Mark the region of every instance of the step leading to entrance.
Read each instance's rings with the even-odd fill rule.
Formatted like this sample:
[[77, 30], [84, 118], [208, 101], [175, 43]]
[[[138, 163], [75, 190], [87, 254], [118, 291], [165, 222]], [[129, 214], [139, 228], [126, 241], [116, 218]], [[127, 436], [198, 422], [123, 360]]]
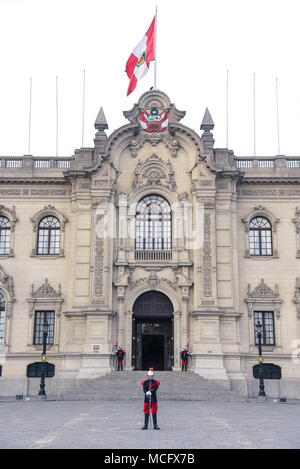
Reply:
[[[143, 399], [143, 390], [141, 384], [143, 380], [147, 379], [147, 371], [114, 371], [104, 376], [98, 378], [77, 380], [76, 390], [58, 396], [62, 400], [124, 400]], [[235, 391], [228, 390], [210, 380], [205, 379], [194, 372], [156, 371], [154, 378], [160, 382], [160, 386], [157, 392], [158, 400], [209, 400], [240, 401], [245, 400]]]

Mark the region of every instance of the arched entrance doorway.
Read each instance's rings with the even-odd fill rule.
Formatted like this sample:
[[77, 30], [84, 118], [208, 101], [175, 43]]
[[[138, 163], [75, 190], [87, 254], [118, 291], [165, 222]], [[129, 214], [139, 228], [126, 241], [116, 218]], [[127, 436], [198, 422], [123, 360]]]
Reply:
[[161, 292], [157, 291], [148, 291], [139, 296], [135, 302], [133, 308], [133, 319], [132, 330], [133, 334], [132, 341], [132, 365], [135, 370], [146, 370], [152, 367], [156, 370], [172, 370], [174, 356], [173, 347], [173, 306], [169, 298]]

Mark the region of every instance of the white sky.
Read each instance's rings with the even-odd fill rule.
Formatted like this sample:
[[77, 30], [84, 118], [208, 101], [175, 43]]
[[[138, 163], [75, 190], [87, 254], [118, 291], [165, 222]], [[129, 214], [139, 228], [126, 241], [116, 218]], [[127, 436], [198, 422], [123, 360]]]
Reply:
[[271, 156], [277, 154], [276, 76], [278, 78], [280, 137], [280, 154], [300, 155], [300, 59], [300, 15], [299, 0], [185, 0], [0, 0], [0, 42], [1, 46], [0, 103], [0, 156], [28, 154], [29, 77], [32, 77], [32, 102], [31, 155], [56, 156], [56, 114], [55, 77], [58, 76], [59, 110], [59, 156], [72, 155], [75, 149], [81, 147], [83, 69], [86, 69], [86, 93], [84, 146], [93, 146], [94, 124], [99, 108], [103, 106], [109, 127], [108, 134], [118, 127], [127, 123], [121, 111], [131, 109], [141, 94], [153, 87], [153, 62], [148, 74], [139, 82], [134, 92], [127, 98], [128, 78], [124, 71], [128, 57], [147, 30], [158, 6], [157, 59], [157, 87], [167, 93], [178, 109], [187, 111], [182, 122], [200, 133], [200, 125], [207, 105], [215, 123], [215, 147], [226, 147], [226, 71], [229, 70], [229, 146], [238, 156], [253, 155], [253, 73], [256, 73], [256, 156]]

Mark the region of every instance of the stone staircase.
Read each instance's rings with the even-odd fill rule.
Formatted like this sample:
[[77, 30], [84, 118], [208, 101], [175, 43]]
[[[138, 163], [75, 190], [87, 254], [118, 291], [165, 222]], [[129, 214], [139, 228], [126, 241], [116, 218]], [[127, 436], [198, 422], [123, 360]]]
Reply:
[[[77, 385], [76, 389], [67, 393], [60, 395], [60, 400], [125, 400], [142, 399], [143, 397], [141, 382], [147, 378], [147, 371], [113, 371], [110, 373], [101, 377], [90, 379], [83, 379], [77, 380]], [[159, 400], [205, 400], [240, 401], [244, 400], [237, 392], [228, 390], [212, 380], [207, 380], [193, 372], [157, 371], [154, 378], [161, 382], [157, 395]]]

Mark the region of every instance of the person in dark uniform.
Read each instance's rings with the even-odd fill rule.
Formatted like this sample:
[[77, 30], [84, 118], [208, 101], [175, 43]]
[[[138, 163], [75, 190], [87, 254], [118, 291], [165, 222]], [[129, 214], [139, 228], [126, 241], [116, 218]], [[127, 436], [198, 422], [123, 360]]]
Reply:
[[125, 354], [125, 352], [120, 345], [118, 349], [116, 352], [117, 359], [118, 365], [117, 371], [123, 371], [123, 362]]
[[157, 424], [157, 397], [156, 393], [160, 385], [159, 381], [153, 378], [154, 374], [153, 369], [149, 368], [151, 369], [147, 372], [148, 380], [142, 381], [141, 385], [143, 386], [143, 391], [145, 395], [144, 402], [144, 410], [145, 418], [144, 425], [142, 428], [143, 430], [148, 429], [148, 425], [150, 412], [150, 400], [151, 402], [151, 413], [152, 411], [154, 430], [159, 430], [160, 429]]
[[181, 353], [182, 367], [182, 371], [187, 371], [188, 361], [190, 355], [191, 355], [186, 346]]

